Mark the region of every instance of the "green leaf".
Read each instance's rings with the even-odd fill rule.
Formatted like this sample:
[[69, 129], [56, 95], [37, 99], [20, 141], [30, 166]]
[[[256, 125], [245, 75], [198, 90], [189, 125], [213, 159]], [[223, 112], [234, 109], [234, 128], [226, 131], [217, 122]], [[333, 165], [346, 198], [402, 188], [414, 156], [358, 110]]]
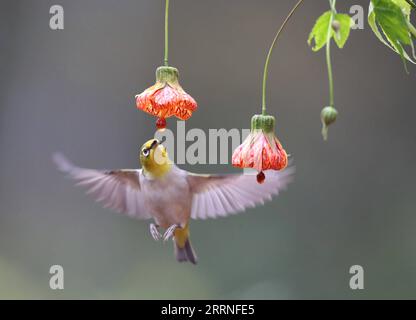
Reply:
[[349, 15], [345, 14], [334, 14], [333, 20], [339, 22], [339, 29], [336, 33], [331, 27], [330, 34], [328, 33], [330, 26], [332, 11], [327, 11], [318, 18], [309, 36], [308, 40], [308, 44], [311, 45], [314, 39], [314, 45], [312, 48], [313, 51], [318, 51], [326, 45], [327, 41], [333, 37], [339, 48], [343, 48], [350, 34], [350, 31], [353, 24], [353, 20]]
[[340, 27], [338, 32], [334, 32], [334, 39], [339, 48], [343, 48], [350, 34], [351, 27], [353, 26], [354, 22], [352, 18], [349, 15], [345, 14], [336, 14], [334, 19], [340, 23]]
[[394, 3], [402, 9], [403, 13], [407, 16], [409, 16], [411, 11], [411, 6], [409, 2], [405, 0], [392, 0], [393, 4]]
[[[413, 63], [416, 63], [406, 52], [404, 49], [404, 45], [410, 45], [413, 49], [413, 45], [409, 29], [409, 25], [410, 5], [404, 0], [371, 0], [369, 11], [368, 21], [371, 28], [379, 40], [384, 44], [401, 56], [404, 63], [407, 60]], [[385, 39], [383, 36], [384, 33]]]
[[409, 5], [411, 8], [416, 9], [416, 4], [414, 0], [405, 0]]
[[371, 0], [374, 6], [374, 10], [376, 17], [377, 22], [383, 30], [387, 37], [395, 42], [399, 42], [403, 44], [410, 44], [411, 40], [408, 29], [407, 25], [406, 18], [401, 8], [391, 0]]
[[317, 51], [319, 50], [327, 43], [328, 39], [328, 30], [332, 12], [331, 11], [327, 11], [318, 18], [309, 36], [308, 40], [308, 44], [311, 45], [313, 39], [314, 41], [314, 45], [312, 48], [313, 51]]

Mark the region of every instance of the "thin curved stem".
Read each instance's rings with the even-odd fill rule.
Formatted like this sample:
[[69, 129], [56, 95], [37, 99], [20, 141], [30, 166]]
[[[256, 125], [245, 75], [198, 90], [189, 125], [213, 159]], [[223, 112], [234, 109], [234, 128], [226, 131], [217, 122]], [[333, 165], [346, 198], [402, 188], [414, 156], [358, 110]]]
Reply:
[[168, 66], [168, 44], [169, 32], [168, 34], [169, 28], [169, 0], [166, 0], [165, 13], [165, 44], [164, 51], [164, 65], [167, 66]]
[[330, 51], [330, 43], [329, 41], [326, 45], [326, 60], [328, 72], [329, 90], [329, 104], [330, 106], [334, 106], [334, 89], [333, 80], [332, 67]]
[[336, 13], [335, 8], [336, 0], [329, 0], [330, 5], [331, 9], [331, 15], [329, 23], [328, 30], [326, 48], [326, 60], [328, 72], [329, 92], [329, 104], [330, 106], [334, 106], [334, 92], [333, 75], [331, 57], [331, 49], [330, 51], [331, 45], [332, 25], [333, 19], [334, 21], [334, 16]]
[[266, 87], [268, 72], [269, 61], [273, 50], [278, 39], [280, 35], [284, 29], [286, 25], [294, 13], [304, 0], [299, 0], [297, 3], [290, 12], [277, 32], [274, 38], [270, 48], [267, 55], [264, 67], [263, 79], [262, 90], [262, 114], [265, 115], [266, 113]]
[[329, 0], [330, 8], [333, 14], [336, 14], [336, 7], [335, 9], [336, 4], [336, 0]]

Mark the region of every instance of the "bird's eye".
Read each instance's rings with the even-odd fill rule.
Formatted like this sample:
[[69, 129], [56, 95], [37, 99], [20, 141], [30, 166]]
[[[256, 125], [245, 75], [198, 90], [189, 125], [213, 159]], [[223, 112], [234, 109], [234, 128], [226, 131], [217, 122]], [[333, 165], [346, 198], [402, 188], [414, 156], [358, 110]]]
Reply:
[[148, 157], [150, 152], [149, 149], [144, 149], [142, 152], [145, 157]]

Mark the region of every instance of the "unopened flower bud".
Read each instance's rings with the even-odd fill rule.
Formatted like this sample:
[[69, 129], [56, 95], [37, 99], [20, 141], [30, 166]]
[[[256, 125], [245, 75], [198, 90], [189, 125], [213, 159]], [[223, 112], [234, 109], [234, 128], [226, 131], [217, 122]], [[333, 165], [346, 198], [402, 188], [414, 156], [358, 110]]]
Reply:
[[338, 114], [337, 110], [333, 107], [332, 106], [328, 106], [324, 108], [323, 108], [321, 112], [322, 129], [322, 133], [324, 140], [327, 140], [328, 132], [328, 126], [335, 122]]
[[339, 21], [337, 20], [333, 20], [331, 26], [332, 28], [335, 32], [339, 32], [341, 26]]
[[337, 20], [333, 20], [332, 25], [331, 24], [333, 31], [334, 29], [335, 35], [335, 37], [338, 39], [342, 38], [341, 37], [340, 29], [341, 27], [340, 22]]

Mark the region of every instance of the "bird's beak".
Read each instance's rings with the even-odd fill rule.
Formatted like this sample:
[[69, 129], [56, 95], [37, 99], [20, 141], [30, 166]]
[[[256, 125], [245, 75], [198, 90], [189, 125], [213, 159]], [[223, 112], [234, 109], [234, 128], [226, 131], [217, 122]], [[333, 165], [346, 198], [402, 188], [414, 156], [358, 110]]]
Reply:
[[151, 144], [149, 149], [154, 149], [161, 143], [156, 139], [155, 138]]
[[155, 139], [151, 146], [151, 148], [154, 148], [158, 146], [158, 145], [162, 145], [166, 140], [166, 137], [164, 137], [160, 140]]

